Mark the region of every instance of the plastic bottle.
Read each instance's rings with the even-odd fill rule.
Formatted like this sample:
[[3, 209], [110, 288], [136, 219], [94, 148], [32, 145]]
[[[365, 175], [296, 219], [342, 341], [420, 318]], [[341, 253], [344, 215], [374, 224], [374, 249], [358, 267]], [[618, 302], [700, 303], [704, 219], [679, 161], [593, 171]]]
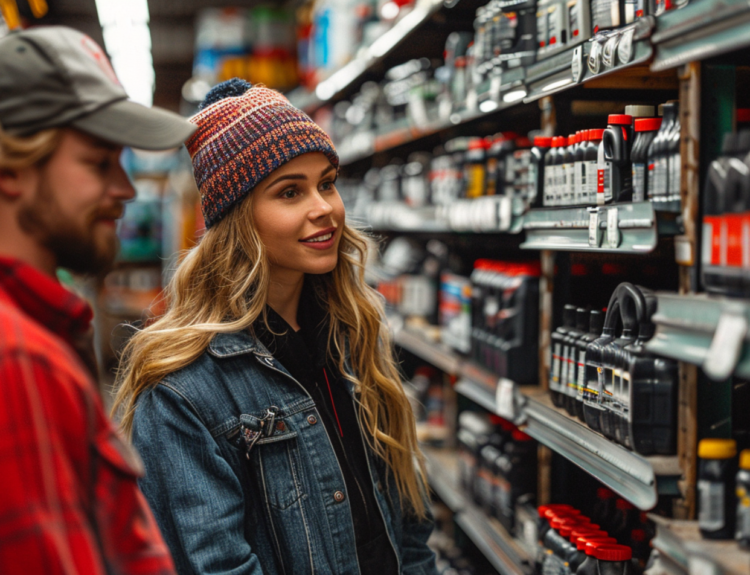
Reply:
[[597, 575], [630, 575], [631, 569], [632, 550], [628, 547], [624, 545], [602, 545], [594, 548], [594, 556], [597, 561]]
[[547, 13], [548, 51], [555, 52], [565, 47], [568, 40], [568, 26], [565, 2], [558, 0], [554, 0], [548, 4]]
[[609, 171], [609, 195], [605, 187], [605, 203], [630, 201], [632, 197], [632, 170], [630, 164], [630, 150], [632, 143], [631, 129], [632, 123], [632, 117], [624, 114], [614, 114], [608, 116], [608, 126], [603, 135], [602, 143], [606, 165], [605, 170], [605, 180]]
[[545, 54], [548, 49], [548, 41], [549, 37], [547, 23], [547, 10], [550, 0], [539, 0], [536, 13], [536, 25], [537, 53], [537, 57], [540, 58]]
[[601, 525], [608, 530], [612, 528], [616, 510], [616, 496], [614, 492], [608, 488], [604, 487], [599, 487], [596, 492], [596, 499], [592, 513], [592, 520]]
[[739, 470], [736, 477], [736, 486], [737, 506], [736, 519], [737, 527], [735, 536], [740, 545], [746, 549], [750, 548], [750, 449], [745, 449], [740, 453], [739, 462]]
[[589, 344], [597, 339], [601, 334], [604, 317], [600, 310], [592, 310], [589, 314], [589, 319], [588, 332], [583, 335], [578, 341], [576, 345], [577, 349], [577, 372], [576, 391], [575, 414], [581, 421], [585, 420], [583, 399], [586, 385], [586, 350]]
[[662, 122], [662, 118], [639, 118], [634, 121], [635, 140], [631, 151], [633, 194], [632, 202], [641, 202], [647, 200], [648, 172], [648, 150], [660, 127]]
[[566, 337], [568, 348], [567, 352], [563, 352], [566, 358], [568, 375], [564, 383], [565, 396], [563, 404], [567, 412], [572, 416], [576, 416], [577, 390], [578, 376], [577, 372], [578, 362], [578, 344], [580, 339], [587, 335], [589, 326], [589, 310], [584, 308], [577, 308], [575, 328], [569, 331]]
[[704, 439], [699, 442], [698, 451], [699, 460], [698, 481], [699, 503], [698, 524], [702, 536], [707, 539], [732, 539], [735, 535], [736, 513], [736, 505], [734, 484], [737, 472], [736, 449], [736, 441], [729, 439]]
[[498, 166], [500, 142], [501, 138], [495, 137], [486, 151], [486, 195], [491, 196], [497, 195], [498, 191], [497, 181], [498, 175]]
[[583, 168], [585, 175], [582, 193], [583, 197], [581, 204], [590, 206], [597, 205], [598, 175], [598, 165], [599, 149], [604, 130], [602, 129], [593, 129], [588, 131], [586, 144], [583, 161], [584, 165]]
[[596, 558], [594, 554], [596, 548], [603, 545], [617, 544], [615, 538], [603, 536], [597, 537], [588, 537], [580, 538], [577, 544], [578, 551], [584, 551], [586, 558], [576, 571], [575, 575], [598, 575]]
[[720, 156], [710, 164], [703, 189], [704, 205], [701, 256], [702, 260], [703, 282], [707, 292], [727, 295], [730, 291], [729, 282], [724, 273], [722, 268], [725, 264], [725, 253], [722, 243], [722, 230], [727, 203], [726, 184], [730, 159], [737, 156], [738, 144], [737, 134], [727, 133], [724, 137]]
[[603, 137], [606, 130], [602, 130], [602, 140], [598, 143], [597, 160], [597, 178], [596, 205], [603, 205], [607, 203], [607, 199], [612, 197], [611, 187], [610, 168], [609, 162], [606, 161], [605, 157]]
[[665, 137], [665, 151], [667, 158], [668, 180], [666, 210], [672, 212], [680, 213], [681, 201], [680, 185], [681, 179], [681, 153], [680, 149], [681, 135], [681, 125], [679, 115], [679, 104], [675, 103], [675, 118], [671, 130]]
[[505, 444], [503, 454], [497, 459], [497, 467], [499, 479], [499, 500], [496, 505], [500, 511], [500, 521], [509, 532], [513, 532], [515, 525], [515, 510], [517, 502], [523, 497], [532, 503], [536, 493], [537, 463], [536, 455], [537, 446], [532, 438], [518, 429], [513, 429], [510, 441]]
[[562, 407], [564, 402], [564, 391], [562, 387], [563, 367], [563, 348], [565, 337], [570, 330], [574, 327], [576, 307], [568, 304], [564, 307], [563, 314], [563, 324], [556, 329], [551, 335], [552, 345], [552, 363], [549, 384], [549, 388], [553, 404], [558, 407]]
[[[667, 139], [674, 125], [676, 114], [676, 107], [672, 102], [661, 105], [663, 112], [663, 121], [657, 134], [650, 145], [648, 154], [649, 174], [647, 178], [648, 188], [648, 197], [654, 204], [654, 209], [663, 210], [668, 199], [669, 185], [669, 175], [667, 151]], [[650, 170], [653, 165], [653, 171]]]
[[592, 0], [591, 5], [593, 33], [596, 33], [602, 30], [616, 28], [625, 22], [624, 17], [624, 3], [620, 0]]
[[550, 148], [545, 152], [544, 159], [544, 205], [549, 207], [556, 205], [555, 170], [554, 166], [558, 152], [558, 147], [555, 145], [557, 138], [553, 136], [550, 140]]
[[545, 179], [545, 164], [546, 156], [551, 147], [551, 137], [534, 137], [534, 146], [531, 150], [531, 164], [529, 174], [529, 180], [528, 184], [530, 203], [531, 207], [539, 207], [543, 204]]
[[575, 156], [577, 149], [577, 138], [576, 134], [571, 134], [567, 139], [567, 145], [565, 149], [564, 160], [564, 187], [565, 205], [575, 205], [576, 192], [574, 180], [575, 180]]
[[591, 25], [591, 12], [590, 3], [583, 0], [568, 0], [566, 4], [569, 34], [568, 39], [568, 44], [571, 45], [585, 41], [591, 37], [592, 28]]
[[588, 142], [588, 130], [582, 130], [577, 133], [577, 140], [578, 144], [575, 151], [574, 168], [574, 203], [577, 205], [586, 205], [586, 201], [587, 195], [585, 189], [585, 185], [586, 179], [584, 158]]
[[556, 196], [555, 205], [560, 206], [565, 206], [568, 197], [565, 182], [565, 149], [567, 145], [567, 137], [560, 136], [556, 139], [558, 143], [553, 142], [553, 147], [557, 147], [558, 149], [554, 164], [555, 182], [555, 194]]

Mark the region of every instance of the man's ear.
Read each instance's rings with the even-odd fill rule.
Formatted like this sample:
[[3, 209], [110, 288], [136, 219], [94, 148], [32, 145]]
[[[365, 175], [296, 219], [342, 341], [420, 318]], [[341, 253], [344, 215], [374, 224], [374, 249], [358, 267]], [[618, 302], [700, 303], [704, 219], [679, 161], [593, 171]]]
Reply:
[[21, 169], [0, 169], [0, 197], [6, 200], [14, 200], [29, 192], [34, 187], [35, 175], [34, 170], [30, 168], [25, 168]]

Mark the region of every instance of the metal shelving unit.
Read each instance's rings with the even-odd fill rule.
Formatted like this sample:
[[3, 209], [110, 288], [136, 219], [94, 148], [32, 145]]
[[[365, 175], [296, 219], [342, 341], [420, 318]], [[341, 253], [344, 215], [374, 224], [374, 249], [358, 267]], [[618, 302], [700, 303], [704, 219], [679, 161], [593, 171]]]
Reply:
[[690, 3], [680, 9], [667, 12], [658, 17], [658, 31], [652, 36], [652, 41], [655, 46], [655, 57], [650, 69], [657, 71], [669, 69], [692, 61], [701, 60], [744, 48], [750, 45], [750, 34], [747, 29], [750, 24], [750, 6], [745, 0], [701, 0], [701, 2]]
[[657, 293], [657, 311], [652, 318], [657, 327], [654, 337], [646, 344], [646, 348], [653, 353], [689, 363], [700, 365], [705, 373], [716, 380], [723, 380], [733, 374], [743, 377], [750, 377], [750, 334], [747, 329], [750, 324], [750, 305], [748, 301], [709, 296], [705, 294], [695, 295], [680, 295], [672, 293]]
[[[502, 380], [467, 360], [460, 360], [455, 354], [449, 361], [450, 373], [461, 377], [455, 386], [455, 391], [491, 412], [522, 426], [527, 434], [580, 467], [639, 508], [647, 511], [655, 506], [659, 494], [678, 495], [677, 482], [682, 473], [677, 456], [642, 456], [615, 443], [572, 418], [564, 411], [553, 406], [547, 392], [537, 386], [518, 386], [507, 380]], [[443, 350], [434, 344], [423, 340], [417, 344], [418, 336], [410, 333], [411, 339], [407, 340], [407, 349], [437, 366]]]
[[670, 573], [690, 575], [747, 575], [750, 571], [750, 551], [741, 549], [735, 541], [713, 541], [702, 538], [696, 521], [671, 520], [655, 515], [648, 515], [657, 525], [656, 537], [652, 541], [653, 547], [659, 551], [662, 561], [670, 567]]
[[498, 572], [509, 575], [529, 575], [532, 571], [532, 562], [525, 552], [513, 538], [495, 519], [488, 516], [464, 495], [458, 486], [457, 475], [457, 457], [454, 451], [426, 448], [424, 450], [427, 461], [428, 478], [431, 486], [440, 499], [454, 512], [456, 523], [472, 541]]
[[[595, 207], [579, 207], [543, 208], [531, 210], [523, 217], [523, 229], [526, 233], [526, 241], [520, 246], [525, 249], [551, 250], [589, 251], [619, 253], [648, 253], [654, 250], [658, 244], [659, 230], [657, 214], [651, 202], [647, 202], [615, 204]], [[666, 231], [676, 232], [676, 228]]]

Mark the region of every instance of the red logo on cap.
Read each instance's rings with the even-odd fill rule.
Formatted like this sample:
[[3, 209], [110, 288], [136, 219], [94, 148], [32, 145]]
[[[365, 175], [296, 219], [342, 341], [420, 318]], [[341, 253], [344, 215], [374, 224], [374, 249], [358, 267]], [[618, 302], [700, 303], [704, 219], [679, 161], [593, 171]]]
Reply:
[[85, 52], [96, 62], [100, 69], [104, 72], [106, 76], [116, 84], [121, 85], [106, 55], [98, 44], [94, 40], [87, 36], [83, 36], [81, 40], [81, 45]]

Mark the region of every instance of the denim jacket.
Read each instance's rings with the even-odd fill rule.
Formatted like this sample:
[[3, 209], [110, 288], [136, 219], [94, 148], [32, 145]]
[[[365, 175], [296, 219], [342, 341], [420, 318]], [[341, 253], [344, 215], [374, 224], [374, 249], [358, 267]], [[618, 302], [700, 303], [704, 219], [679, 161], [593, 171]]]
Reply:
[[[139, 483], [151, 506], [180, 574], [283, 575], [359, 575], [354, 530], [342, 471], [312, 398], [249, 332], [216, 334], [206, 351], [194, 363], [171, 375], [138, 398], [133, 427], [133, 442], [145, 463], [146, 475]], [[425, 543], [432, 530], [432, 521], [420, 521], [401, 511], [396, 484], [380, 458], [367, 448], [374, 493], [403, 575], [436, 575], [435, 557]]]

